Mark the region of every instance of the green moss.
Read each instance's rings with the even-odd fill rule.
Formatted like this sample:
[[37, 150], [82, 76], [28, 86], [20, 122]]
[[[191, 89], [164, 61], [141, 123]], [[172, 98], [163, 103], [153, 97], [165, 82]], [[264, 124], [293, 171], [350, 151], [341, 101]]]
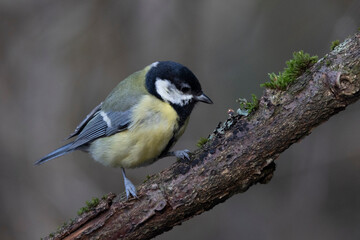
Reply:
[[147, 182], [150, 178], [152, 176], [148, 175], [147, 174], [145, 181], [144, 179], [143, 183]]
[[198, 141], [196, 145], [197, 145], [198, 148], [202, 148], [204, 144], [205, 144], [210, 140], [207, 138], [201, 137]]
[[255, 94], [251, 94], [252, 98], [252, 100], [253, 101], [249, 102], [244, 98], [240, 98], [237, 100], [235, 101], [239, 102], [240, 106], [241, 113], [242, 112], [247, 112], [245, 113], [249, 114], [257, 109], [259, 105], [259, 101], [256, 95]]
[[330, 60], [326, 60], [326, 65], [328, 68], [331, 64], [331, 61]]
[[52, 238], [56, 235], [54, 233], [50, 233], [49, 236], [51, 238]]
[[99, 204], [99, 202], [100, 202], [98, 198], [93, 198], [92, 200], [88, 201], [86, 201], [86, 206], [83, 207], [78, 210], [77, 214], [79, 215], [83, 215], [81, 214], [88, 212]]
[[86, 203], [87, 207], [92, 208], [96, 207], [99, 203], [99, 199], [98, 198], [94, 198], [90, 201], [86, 201]]
[[85, 207], [81, 207], [77, 212], [77, 213], [79, 216], [83, 214], [84, 213], [89, 211], [89, 209]]
[[338, 40], [334, 40], [336, 41], [332, 41], [330, 48], [331, 52], [332, 51], [340, 44], [340, 41]]
[[311, 56], [307, 53], [304, 53], [301, 49], [301, 51], [293, 53], [293, 59], [286, 62], [287, 67], [284, 68], [283, 72], [279, 72], [279, 74], [271, 73], [268, 74], [270, 79], [270, 81], [262, 84], [259, 86], [274, 89], [285, 90], [288, 85], [293, 82], [301, 75], [310, 67], [318, 61], [318, 56]]

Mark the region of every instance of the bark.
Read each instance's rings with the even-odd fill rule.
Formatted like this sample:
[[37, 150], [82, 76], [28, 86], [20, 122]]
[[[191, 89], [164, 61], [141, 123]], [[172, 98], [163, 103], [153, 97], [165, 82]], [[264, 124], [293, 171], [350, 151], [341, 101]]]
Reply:
[[239, 116], [230, 117], [225, 123], [219, 125], [211, 136], [211, 140], [191, 155], [191, 160], [181, 160], [175, 163], [167, 169], [153, 176], [143, 184], [138, 187], [138, 199], [126, 200], [124, 194], [117, 195], [109, 194], [97, 207], [77, 218], [70, 224], [61, 228], [52, 239], [149, 239], [166, 231], [188, 219], [206, 211], [237, 193], [244, 192], [251, 186], [257, 183], [267, 183], [271, 178], [275, 169], [275, 159], [292, 144], [311, 133], [313, 128], [324, 122], [360, 97], [360, 32], [347, 39], [333, 51], [317, 62], [284, 91], [266, 89], [260, 100], [258, 110], [247, 117]]

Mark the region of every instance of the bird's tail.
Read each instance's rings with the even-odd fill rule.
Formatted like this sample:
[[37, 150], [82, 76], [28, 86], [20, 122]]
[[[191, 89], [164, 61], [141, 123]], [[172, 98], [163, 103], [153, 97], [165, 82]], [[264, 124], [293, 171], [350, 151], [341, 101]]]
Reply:
[[41, 159], [35, 162], [35, 165], [39, 165], [50, 160], [61, 156], [70, 152], [74, 150], [71, 146], [73, 144], [72, 142], [70, 143], [65, 145], [61, 147], [50, 153]]

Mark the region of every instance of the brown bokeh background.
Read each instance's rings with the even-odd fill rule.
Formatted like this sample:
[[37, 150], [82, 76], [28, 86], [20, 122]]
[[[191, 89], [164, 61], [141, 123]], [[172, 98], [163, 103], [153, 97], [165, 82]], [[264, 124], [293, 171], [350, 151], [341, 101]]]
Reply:
[[[124, 191], [120, 169], [106, 168], [92, 161], [89, 155], [79, 152], [71, 154], [38, 167], [32, 166], [35, 161], [60, 145], [87, 113], [102, 100], [118, 82], [130, 74], [157, 60], [173, 60], [188, 66], [199, 78], [205, 92], [215, 101], [214, 105], [199, 104], [194, 111], [189, 128], [174, 149], [195, 149], [197, 140], [211, 133], [218, 123], [226, 118], [228, 108], [238, 108], [235, 99], [255, 93], [260, 96], [263, 90], [258, 85], [267, 80], [267, 72], [280, 72], [294, 51], [302, 50], [321, 57], [329, 51], [330, 42], [336, 39], [342, 40], [360, 28], [360, 2], [356, 0], [322, 0], [314, 1], [274, 0], [180, 1], [168, 0], [114, 1], [88, 0], [68, 1], [24, 0], [20, 1], [0, 0], [0, 7], [0, 213], [0, 239], [38, 239], [53, 231], [66, 220], [73, 217], [86, 200], [111, 192], [118, 193]], [[313, 131], [311, 135], [289, 149], [277, 160], [278, 167], [270, 184], [253, 186], [246, 193], [236, 195], [226, 202], [156, 238], [163, 239], [360, 239], [360, 104], [356, 103]], [[128, 171], [128, 176], [136, 184], [140, 184], [148, 174], [153, 174], [170, 165], [175, 159], [167, 158], [147, 167]]]

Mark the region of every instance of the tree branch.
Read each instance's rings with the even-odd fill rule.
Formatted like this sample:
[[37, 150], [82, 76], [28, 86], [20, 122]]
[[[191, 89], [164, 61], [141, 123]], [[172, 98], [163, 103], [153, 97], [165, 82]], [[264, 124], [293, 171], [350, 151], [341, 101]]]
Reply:
[[138, 199], [126, 200], [124, 194], [116, 196], [112, 193], [100, 202], [98, 206], [74, 220], [71, 224], [63, 227], [55, 235], [54, 239], [119, 239], [148, 239], [169, 230], [173, 227], [194, 216], [203, 213], [237, 193], [244, 192], [251, 186], [257, 183], [267, 183], [271, 178], [275, 169], [275, 159], [292, 144], [311, 133], [312, 129], [360, 98], [360, 32], [347, 39], [330, 53], [321, 59], [284, 91], [266, 89], [264, 95], [260, 100], [259, 109], [248, 117], [236, 116], [230, 118], [215, 130], [210, 141], [192, 154], [190, 162], [182, 160], [175, 163], [167, 169], [153, 176], [146, 182], [138, 187]]

